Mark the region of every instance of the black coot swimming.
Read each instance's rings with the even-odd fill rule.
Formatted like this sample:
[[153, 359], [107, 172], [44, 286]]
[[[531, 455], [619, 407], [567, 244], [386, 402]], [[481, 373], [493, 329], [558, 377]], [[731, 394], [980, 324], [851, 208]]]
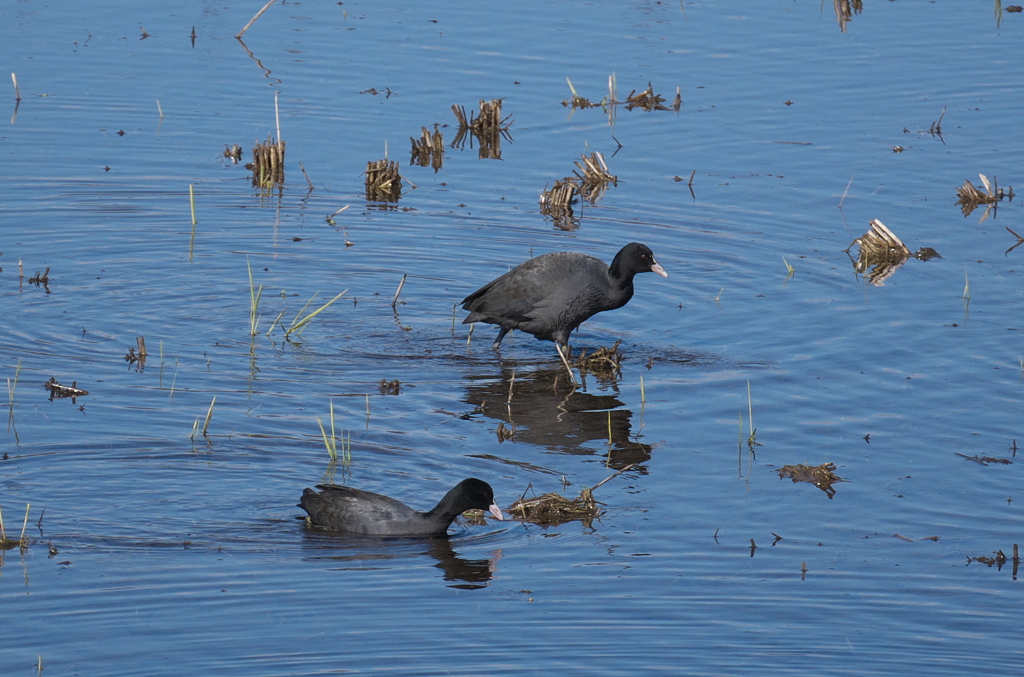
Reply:
[[431, 511], [422, 513], [390, 497], [344, 486], [318, 485], [319, 492], [309, 488], [305, 489], [298, 505], [308, 513], [312, 524], [329, 530], [354, 534], [384, 536], [443, 536], [456, 516], [470, 509], [488, 510], [496, 519], [503, 520], [501, 511], [496, 504], [491, 486], [482, 480], [471, 478], [462, 481], [447, 493]]
[[496, 349], [509, 330], [517, 329], [534, 335], [537, 339], [555, 341], [562, 362], [573, 376], [562, 347], [567, 344], [571, 332], [596, 313], [621, 307], [631, 299], [634, 291], [633, 278], [638, 273], [653, 272], [667, 278], [669, 274], [655, 261], [652, 249], [635, 241], [623, 247], [608, 266], [597, 258], [582, 253], [568, 252], [548, 253], [529, 260], [477, 290], [462, 301], [463, 309], [471, 312], [462, 323], [484, 322], [499, 325], [500, 331], [492, 346]]

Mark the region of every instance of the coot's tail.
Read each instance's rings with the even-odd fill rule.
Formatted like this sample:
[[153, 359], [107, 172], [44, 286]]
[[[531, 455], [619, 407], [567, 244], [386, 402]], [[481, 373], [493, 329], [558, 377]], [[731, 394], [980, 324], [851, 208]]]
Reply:
[[308, 513], [312, 517], [321, 512], [326, 506], [326, 502], [323, 496], [313, 489], [307, 488], [303, 491], [300, 501], [297, 505]]

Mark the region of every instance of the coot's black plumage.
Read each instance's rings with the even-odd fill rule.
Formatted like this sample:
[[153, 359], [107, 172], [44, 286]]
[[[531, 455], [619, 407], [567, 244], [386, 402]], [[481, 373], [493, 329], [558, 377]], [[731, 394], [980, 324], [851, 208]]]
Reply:
[[634, 294], [633, 278], [638, 273], [653, 272], [667, 278], [668, 274], [655, 260], [651, 248], [635, 242], [622, 247], [609, 266], [599, 259], [582, 253], [568, 252], [548, 253], [529, 260], [472, 293], [462, 301], [463, 309], [471, 312], [462, 323], [484, 322], [498, 325], [500, 330], [493, 344], [496, 349], [509, 330], [516, 329], [532, 334], [538, 339], [554, 341], [564, 362], [562, 347], [568, 343], [570, 333], [596, 313], [623, 307]]
[[502, 513], [496, 504], [491, 486], [482, 480], [470, 478], [461, 482], [446, 494], [432, 510], [422, 513], [390, 497], [344, 486], [330, 485], [318, 485], [319, 492], [309, 488], [305, 489], [298, 505], [308, 513], [312, 524], [329, 530], [354, 534], [384, 536], [443, 536], [456, 516], [470, 509], [488, 510], [496, 519], [503, 519]]

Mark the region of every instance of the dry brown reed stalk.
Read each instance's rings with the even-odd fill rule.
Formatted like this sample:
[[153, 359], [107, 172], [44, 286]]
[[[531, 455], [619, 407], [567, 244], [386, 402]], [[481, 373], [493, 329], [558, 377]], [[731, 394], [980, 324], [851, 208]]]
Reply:
[[411, 154], [411, 162], [423, 167], [430, 166], [437, 172], [443, 165], [444, 144], [443, 135], [436, 124], [432, 134], [426, 127], [422, 127], [421, 138], [409, 137], [412, 145]]
[[368, 162], [365, 174], [365, 188], [367, 201], [388, 202], [397, 202], [401, 196], [402, 185], [397, 162], [384, 159]]
[[252, 185], [264, 188], [269, 188], [275, 185], [284, 185], [284, 170], [285, 142], [279, 139], [275, 142], [269, 133], [265, 144], [257, 141], [253, 149], [253, 162], [245, 166], [253, 171]]
[[[235, 37], [240, 40], [242, 36], [252, 25], [276, 0], [269, 0], [245, 26]], [[194, 27], [193, 32], [194, 34]]]
[[302, 173], [307, 182], [308, 188], [311, 193], [314, 189], [314, 185], [304, 167], [302, 163], [298, 162], [299, 166]]

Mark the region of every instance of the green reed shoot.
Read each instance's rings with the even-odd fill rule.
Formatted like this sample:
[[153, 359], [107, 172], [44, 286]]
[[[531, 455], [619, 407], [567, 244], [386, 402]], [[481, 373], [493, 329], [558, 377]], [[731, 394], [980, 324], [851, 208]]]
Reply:
[[193, 237], [194, 235], [194, 228], [197, 223], [195, 211], [194, 193], [193, 184], [190, 184], [189, 188], [191, 215], [193, 230]]
[[610, 467], [612, 456], [613, 447], [612, 424], [612, 419], [611, 410], [607, 410], [608, 443], [608, 451], [606, 457], [606, 467]]
[[645, 395], [645, 389], [643, 376], [641, 373], [640, 378], [640, 382], [641, 404], [645, 404], [646, 400]]
[[297, 338], [305, 328], [311, 322], [314, 317], [332, 304], [348, 291], [347, 288], [316, 310], [301, 318], [300, 317], [305, 310], [313, 301], [316, 297], [316, 293], [299, 311], [288, 328], [283, 328], [286, 340], [289, 340], [291, 335], [295, 334]]
[[9, 376], [7, 379], [7, 383], [9, 396], [9, 406], [14, 407], [14, 396], [20, 372], [21, 363], [21, 359], [19, 359], [16, 369], [13, 383]]
[[27, 547], [27, 542], [25, 539], [25, 531], [26, 531], [30, 508], [30, 504], [26, 504], [26, 508], [25, 515], [22, 528], [21, 533], [19, 537], [19, 545], [23, 548]]
[[748, 445], [752, 447], [756, 442], [756, 429], [753, 425], [752, 406], [751, 386], [749, 380], [747, 381], [748, 399], [748, 418], [750, 433], [747, 441]]
[[259, 303], [262, 295], [263, 285], [261, 284], [258, 289], [255, 288], [251, 269], [251, 264], [247, 258], [247, 265], [250, 287], [250, 336], [253, 337], [257, 334], [258, 323], [260, 318], [258, 312]]
[[214, 407], [216, 400], [216, 396], [212, 400], [207, 413], [205, 419], [202, 429], [202, 433], [204, 437], [207, 436], [207, 430], [211, 420]]
[[207, 431], [211, 420], [214, 407], [216, 401], [216, 397], [214, 397], [211, 402], [203, 424], [201, 430], [199, 425], [200, 419], [198, 418], [195, 420], [190, 438], [190, 440], [194, 440], [197, 435], [200, 434], [205, 437], [207, 436]]
[[[317, 422], [320, 428], [323, 440], [329, 456], [331, 464], [335, 464], [339, 460], [338, 453], [338, 439], [336, 435], [335, 420], [333, 400], [330, 400], [330, 435], [328, 435], [320, 418], [316, 417]], [[341, 457], [342, 464], [346, 466], [351, 463], [351, 433], [349, 430], [347, 438], [343, 432], [341, 439], [342, 454]]]
[[967, 301], [971, 300], [970, 288], [968, 274], [965, 268], [965, 285], [962, 296], [963, 300]]
[[786, 267], [787, 271], [787, 280], [793, 276], [795, 272], [795, 268], [790, 264], [788, 262], [784, 256], [781, 257]]

